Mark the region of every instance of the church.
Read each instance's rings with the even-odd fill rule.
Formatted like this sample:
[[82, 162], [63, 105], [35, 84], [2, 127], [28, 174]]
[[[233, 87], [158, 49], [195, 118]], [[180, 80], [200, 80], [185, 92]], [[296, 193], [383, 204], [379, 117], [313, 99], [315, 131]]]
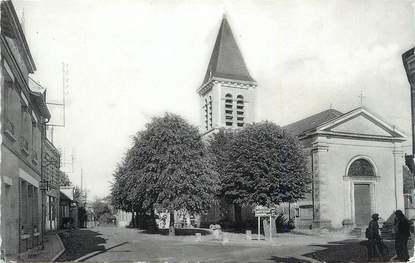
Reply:
[[[404, 210], [403, 181], [404, 153], [402, 143], [406, 141], [406, 136], [399, 129], [366, 108], [360, 107], [345, 113], [333, 109], [329, 109], [283, 127], [288, 132], [297, 137], [303, 145], [310, 173], [312, 177], [311, 192], [305, 199], [289, 206], [295, 211], [290, 214], [298, 228], [316, 228], [339, 229], [360, 227], [368, 224], [372, 213], [379, 213], [382, 218], [388, 219], [396, 209]], [[221, 128], [232, 129], [241, 129], [245, 124], [255, 122], [254, 110], [256, 89], [260, 88], [250, 74], [227, 19], [224, 17], [221, 24], [202, 85], [197, 91], [200, 99], [201, 132], [206, 137]], [[202, 221], [217, 220], [217, 216], [207, 215]], [[246, 210], [243, 215], [246, 219], [254, 216]]]

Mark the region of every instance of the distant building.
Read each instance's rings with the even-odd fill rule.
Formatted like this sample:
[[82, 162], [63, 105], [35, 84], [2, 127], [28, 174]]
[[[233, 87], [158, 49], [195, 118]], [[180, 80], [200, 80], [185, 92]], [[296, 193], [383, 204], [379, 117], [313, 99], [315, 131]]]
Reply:
[[45, 185], [42, 179], [42, 155], [43, 133], [45, 129], [45, 123], [52, 117], [46, 105], [46, 91], [30, 78], [29, 74], [34, 73], [36, 68], [14, 7], [11, 1], [1, 1], [1, 58], [0, 62], [1, 110], [1, 131], [0, 135], [1, 151], [0, 167], [1, 187], [1, 256], [14, 258], [42, 244], [43, 225], [42, 220], [42, 189]]
[[59, 204], [59, 228], [61, 229], [73, 227], [77, 227], [79, 226], [78, 219], [78, 205], [74, 199], [74, 187], [72, 186], [62, 186], [60, 187]]
[[60, 191], [59, 187], [61, 170], [60, 172], [60, 153], [52, 143], [45, 136], [43, 142], [43, 160], [42, 179], [46, 185], [46, 192], [44, 196], [45, 212], [45, 226], [46, 231], [50, 231], [57, 230], [59, 226], [59, 199]]
[[359, 227], [364, 229], [371, 219], [371, 214], [377, 213], [386, 220], [390, 218], [396, 209], [404, 210], [403, 185], [403, 168], [405, 164], [402, 145], [406, 140], [406, 136], [395, 127], [389, 124], [373, 114], [366, 109], [361, 107], [344, 114], [334, 109], [329, 109], [283, 127], [290, 133], [298, 137], [304, 147], [309, 169], [312, 177], [311, 192], [305, 199], [292, 205], [297, 211], [295, 218], [298, 227], [349, 228]]

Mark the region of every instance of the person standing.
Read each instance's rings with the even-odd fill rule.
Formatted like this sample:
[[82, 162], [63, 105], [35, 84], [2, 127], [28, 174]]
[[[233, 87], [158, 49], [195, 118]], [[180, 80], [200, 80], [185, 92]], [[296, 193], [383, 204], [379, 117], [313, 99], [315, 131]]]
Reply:
[[408, 249], [407, 245], [409, 237], [410, 237], [410, 225], [409, 221], [404, 215], [401, 210], [396, 210], [395, 213], [395, 220], [394, 224], [395, 234], [395, 243], [396, 259], [402, 261], [408, 261], [409, 259]]
[[368, 227], [366, 230], [366, 238], [368, 238], [368, 261], [373, 261], [380, 256], [380, 253], [378, 245], [380, 243], [379, 226], [378, 222], [379, 218], [379, 214], [376, 213], [372, 215], [372, 219], [369, 223]]

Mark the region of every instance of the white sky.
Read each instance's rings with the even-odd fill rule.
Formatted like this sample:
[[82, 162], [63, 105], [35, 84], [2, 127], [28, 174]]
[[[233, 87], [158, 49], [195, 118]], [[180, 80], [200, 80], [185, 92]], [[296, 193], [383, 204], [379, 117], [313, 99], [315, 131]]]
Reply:
[[[69, 175], [72, 181], [79, 186], [81, 167], [84, 174], [84, 183], [90, 192], [90, 197], [107, 195], [115, 166], [131, 143], [131, 138], [152, 116], [168, 111], [180, 114], [195, 125], [199, 124], [199, 103], [196, 91], [203, 79], [223, 13], [227, 16], [252, 77], [258, 82], [257, 95], [257, 121], [268, 120], [284, 125], [331, 107], [346, 112], [360, 105], [359, 92], [365, 95], [364, 105], [387, 122], [410, 134], [410, 96], [409, 87], [401, 61], [401, 54], [415, 44], [415, 22], [412, 0], [333, 1], [253, 0], [191, 0], [44, 0], [21, 1], [13, 0], [19, 16], [24, 11], [24, 25], [27, 39], [38, 69], [34, 78], [48, 89], [48, 101], [58, 102], [62, 95], [62, 61], [69, 64], [69, 87], [66, 98], [66, 128], [55, 128], [54, 143], [65, 151], [66, 159], [74, 152], [74, 173]], [[53, 122], [60, 122], [56, 114]]]

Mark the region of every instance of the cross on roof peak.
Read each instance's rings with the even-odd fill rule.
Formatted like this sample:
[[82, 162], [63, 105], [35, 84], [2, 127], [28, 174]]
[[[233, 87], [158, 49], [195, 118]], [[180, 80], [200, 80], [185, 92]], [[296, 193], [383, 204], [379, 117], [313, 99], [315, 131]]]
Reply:
[[364, 99], [367, 97], [363, 95], [363, 91], [361, 91], [359, 96], [358, 96], [360, 99], [360, 106], [363, 107], [364, 105]]

